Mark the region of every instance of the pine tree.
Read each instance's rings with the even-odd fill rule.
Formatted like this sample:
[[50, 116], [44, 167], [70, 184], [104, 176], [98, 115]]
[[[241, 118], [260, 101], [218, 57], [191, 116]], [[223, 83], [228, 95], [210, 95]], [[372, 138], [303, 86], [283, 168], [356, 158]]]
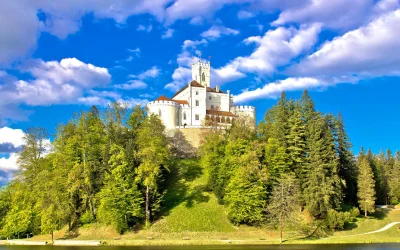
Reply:
[[341, 181], [338, 172], [338, 161], [335, 150], [334, 138], [324, 117], [319, 117], [310, 124], [309, 155], [308, 160], [307, 171], [304, 175], [303, 192], [303, 196], [306, 207], [314, 217], [324, 217], [329, 209], [334, 209], [338, 208], [342, 200]]
[[375, 203], [375, 185], [374, 176], [369, 162], [366, 156], [361, 152], [358, 158], [358, 193], [357, 193], [359, 205], [362, 211], [364, 211], [366, 218], [368, 212], [373, 212], [375, 211], [374, 207]]
[[357, 178], [356, 180], [357, 172], [357, 168], [354, 157], [353, 153], [351, 151], [352, 145], [345, 130], [343, 119], [341, 114], [339, 113], [336, 121], [337, 143], [337, 151], [339, 159], [339, 174], [341, 178], [345, 180], [345, 185], [342, 187], [345, 193], [344, 198], [347, 202], [356, 203], [357, 187]]
[[268, 213], [272, 221], [279, 221], [280, 237], [280, 242], [282, 245], [283, 239], [283, 230], [287, 223], [292, 223], [296, 219], [298, 211], [300, 211], [300, 190], [298, 181], [293, 174], [287, 174], [281, 176], [278, 181], [277, 185], [275, 186], [267, 208]]
[[389, 174], [388, 183], [389, 191], [390, 203], [392, 204], [396, 204], [400, 203], [400, 153], [399, 150], [396, 154], [397, 156], [393, 164], [393, 166]]
[[289, 157], [291, 170], [297, 173], [297, 176], [302, 180], [301, 173], [301, 168], [304, 167], [306, 160], [306, 141], [305, 137], [306, 135], [305, 126], [303, 122], [300, 107], [299, 105], [296, 105], [293, 111], [293, 113], [289, 120], [289, 133], [286, 137], [288, 142], [288, 147], [287, 149]]

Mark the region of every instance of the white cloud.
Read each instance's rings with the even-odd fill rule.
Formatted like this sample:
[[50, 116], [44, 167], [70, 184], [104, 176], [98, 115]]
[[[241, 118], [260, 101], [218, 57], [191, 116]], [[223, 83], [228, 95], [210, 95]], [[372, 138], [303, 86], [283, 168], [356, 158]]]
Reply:
[[20, 104], [24, 104], [32, 106], [42, 106], [44, 105], [74, 103], [78, 102], [85, 92], [93, 88], [106, 86], [110, 82], [111, 77], [107, 69], [84, 63], [75, 58], [68, 58], [60, 61], [51, 61], [45, 62], [41, 60], [36, 60], [23, 67], [21, 71], [29, 73], [34, 78], [29, 80], [10, 80], [0, 86], [2, 97], [0, 100], [0, 109], [3, 117], [10, 118], [15, 118], [15, 112], [7, 113], [10, 108], [15, 110]]
[[156, 66], [153, 66], [153, 67], [138, 75], [138, 78], [144, 80], [142, 79], [154, 78], [158, 77], [160, 73], [160, 69]]
[[220, 72], [231, 72], [237, 75], [241, 72], [252, 72], [264, 75], [274, 72], [278, 66], [283, 66], [288, 64], [294, 58], [311, 49], [317, 41], [321, 26], [318, 24], [314, 24], [310, 26], [303, 26], [299, 29], [291, 28], [286, 28], [280, 27], [274, 30], [269, 30], [263, 37], [257, 36], [250, 37], [244, 40], [244, 43], [248, 45], [255, 44], [256, 48], [251, 55], [244, 57], [237, 57], [225, 66], [219, 69]]
[[[70, 34], [77, 32], [81, 28], [82, 17], [90, 13], [96, 18], [111, 18], [119, 25], [124, 24], [129, 16], [143, 14], [149, 14], [156, 17], [160, 21], [164, 19], [166, 8], [173, 0], [154, 0], [150, 1], [146, 0], [119, 1], [111, 0], [88, 0], [82, 1], [78, 0], [64, 1], [28, 0], [14, 0], [10, 1], [0, 1], [0, 23], [5, 24], [0, 26], [0, 64], [7, 64], [24, 57], [30, 53], [35, 49], [38, 38], [42, 32], [48, 32], [62, 39], [66, 38]], [[38, 19], [38, 12], [45, 17], [43, 23]], [[147, 25], [146, 30], [151, 29]]]
[[10, 143], [16, 147], [19, 147], [23, 145], [25, 143], [24, 142], [23, 138], [25, 134], [24, 133], [21, 129], [14, 129], [7, 127], [4, 127], [0, 128], [0, 144], [9, 143]]
[[281, 25], [289, 23], [312, 23], [316, 22], [323, 23], [325, 27], [338, 28], [351, 28], [363, 23], [373, 7], [374, 1], [372, 0], [354, 0], [350, 1], [346, 0], [334, 0], [330, 1], [320, 0], [312, 0], [308, 1], [301, 1], [304, 3], [299, 6], [291, 6], [288, 8], [283, 8], [277, 20], [272, 24]]
[[127, 82], [129, 83], [114, 85], [115, 88], [120, 89], [128, 90], [137, 89], [143, 89], [147, 87], [147, 84], [141, 80], [131, 80]]
[[153, 26], [151, 25], [146, 26], [142, 25], [139, 25], [137, 29], [137, 31], [144, 31], [148, 32], [152, 31]]
[[335, 76], [348, 75], [371, 76], [394, 75], [400, 75], [400, 35], [399, 31], [400, 23], [400, 9], [389, 13], [373, 21], [369, 24], [347, 33], [323, 44], [320, 49], [308, 57], [292, 68], [289, 72], [302, 75], [318, 75]]
[[162, 39], [165, 39], [172, 38], [174, 33], [174, 30], [170, 28], [168, 28], [162, 36]]
[[219, 38], [224, 35], [238, 35], [240, 31], [225, 27], [221, 25], [213, 25], [210, 29], [202, 33], [201, 36], [205, 38], [211, 39], [215, 39]]
[[239, 19], [244, 20], [242, 19], [247, 19], [255, 17], [255, 13], [243, 10], [240, 10], [237, 15]]
[[312, 88], [319, 87], [325, 84], [327, 84], [316, 78], [288, 78], [283, 80], [279, 80], [275, 82], [267, 84], [264, 87], [249, 91], [250, 90], [246, 90], [238, 95], [234, 96], [234, 103], [242, 103], [250, 101], [255, 99], [268, 98], [276, 98], [283, 91], [288, 91], [299, 90], [308, 88]]
[[4, 157], [1, 157], [0, 160], [0, 170], [3, 171], [7, 172], [12, 171], [17, 171], [19, 168], [17, 161], [19, 157], [17, 153], [11, 153], [8, 158]]
[[38, 39], [43, 28], [44, 24], [38, 20], [36, 9], [25, 5], [24, 1], [18, 0], [12, 1], [0, 1], [0, 23], [3, 25], [0, 25], [0, 65], [5, 65], [17, 59], [25, 57], [29, 53], [35, 48]]

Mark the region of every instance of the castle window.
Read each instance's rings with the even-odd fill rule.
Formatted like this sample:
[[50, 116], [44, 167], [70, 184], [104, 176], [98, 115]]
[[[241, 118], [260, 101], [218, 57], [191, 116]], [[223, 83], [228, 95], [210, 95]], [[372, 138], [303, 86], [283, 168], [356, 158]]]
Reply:
[[198, 95], [199, 95], [199, 91], [196, 91], [195, 94]]
[[188, 119], [186, 117], [186, 112], [184, 112], [183, 115], [183, 120], [184, 120]]
[[214, 105], [211, 105], [211, 109], [214, 109]]
[[199, 106], [199, 100], [196, 100], [195, 103], [196, 106]]
[[199, 115], [197, 113], [195, 116], [195, 120], [199, 121], [197, 120], [199, 120]]
[[159, 108], [159, 112], [158, 113], [160, 117], [162, 114], [161, 110]]
[[213, 97], [209, 96], [209, 100], [213, 99], [211, 98]]
[[203, 71], [202, 76], [202, 81], [205, 81], [205, 73]]

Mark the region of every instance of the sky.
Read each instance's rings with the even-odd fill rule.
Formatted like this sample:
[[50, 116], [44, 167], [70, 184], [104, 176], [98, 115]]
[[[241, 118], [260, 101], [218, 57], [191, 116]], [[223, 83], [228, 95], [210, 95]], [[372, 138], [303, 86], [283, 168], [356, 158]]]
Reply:
[[45, 127], [53, 135], [57, 124], [67, 122], [74, 112], [88, 109], [93, 105], [103, 108], [113, 101], [125, 102], [131, 105], [143, 105], [163, 94], [170, 97], [191, 79], [191, 63], [198, 59], [211, 61], [211, 86], [219, 85], [223, 90], [231, 90], [235, 104], [256, 106], [258, 121], [262, 120], [266, 110], [275, 104], [282, 90], [291, 98], [299, 98], [304, 89], [308, 89], [319, 111], [336, 114], [341, 111], [355, 153], [363, 146], [377, 152], [391, 147], [392, 151], [399, 149], [400, 137], [398, 130], [400, 126], [399, 78], [400, 74], [400, 0], [165, 0], [90, 0], [80, 1], [14, 0], [0, 2], [0, 186], [8, 181], [18, 168], [16, 161], [23, 142], [22, 138], [26, 129], [33, 126]]

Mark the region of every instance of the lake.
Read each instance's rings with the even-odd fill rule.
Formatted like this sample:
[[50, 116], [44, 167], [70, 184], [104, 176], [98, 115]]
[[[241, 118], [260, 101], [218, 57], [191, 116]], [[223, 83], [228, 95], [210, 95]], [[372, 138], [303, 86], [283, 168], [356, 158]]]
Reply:
[[46, 250], [50, 249], [59, 250], [131, 250], [129, 249], [136, 250], [323, 250], [392, 250], [396, 250], [400, 249], [400, 244], [325, 244], [319, 244], [317, 245], [274, 245], [270, 246], [266, 245], [262, 246], [177, 246], [155, 247], [141, 247], [131, 246], [133, 247], [125, 246], [126, 247], [118, 246], [85, 247], [53, 246], [0, 246], [0, 250]]

